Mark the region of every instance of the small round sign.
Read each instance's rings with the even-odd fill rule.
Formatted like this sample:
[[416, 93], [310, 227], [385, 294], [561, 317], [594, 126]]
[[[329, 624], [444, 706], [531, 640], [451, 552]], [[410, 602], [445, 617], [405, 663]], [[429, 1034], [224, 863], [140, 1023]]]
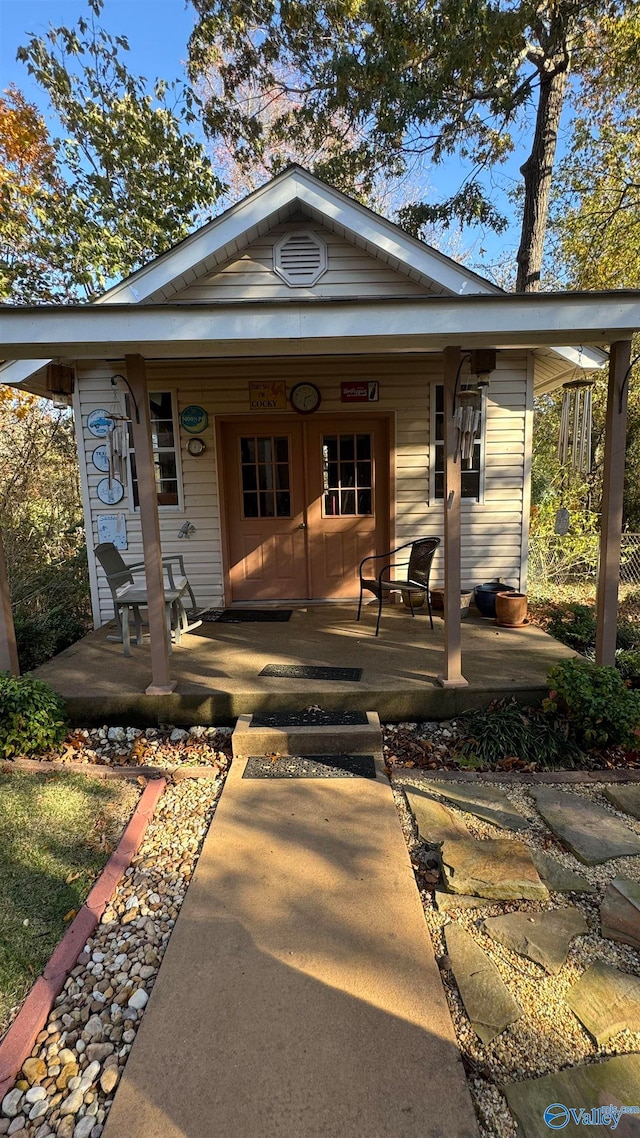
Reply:
[[208, 414], [205, 409], [197, 405], [190, 405], [182, 410], [180, 417], [180, 422], [183, 429], [191, 434], [200, 434], [205, 430], [208, 424]]
[[107, 505], [114, 505], [120, 502], [124, 495], [124, 486], [119, 480], [114, 478], [110, 480], [104, 477], [98, 484], [96, 490], [99, 500]]
[[106, 444], [102, 444], [95, 448], [92, 454], [92, 461], [94, 466], [100, 471], [104, 473], [109, 470], [109, 458]]
[[87, 421], [87, 426], [92, 435], [99, 438], [105, 438], [110, 431], [113, 430], [115, 425], [114, 420], [107, 410], [103, 409], [96, 409], [89, 414]]

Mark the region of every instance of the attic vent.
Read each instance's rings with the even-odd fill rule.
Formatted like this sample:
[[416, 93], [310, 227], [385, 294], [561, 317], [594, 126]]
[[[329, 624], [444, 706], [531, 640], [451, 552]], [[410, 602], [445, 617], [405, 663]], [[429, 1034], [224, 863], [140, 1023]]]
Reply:
[[285, 235], [274, 245], [274, 270], [291, 287], [307, 287], [315, 284], [327, 269], [327, 254], [325, 242], [315, 234], [309, 231], [299, 231]]

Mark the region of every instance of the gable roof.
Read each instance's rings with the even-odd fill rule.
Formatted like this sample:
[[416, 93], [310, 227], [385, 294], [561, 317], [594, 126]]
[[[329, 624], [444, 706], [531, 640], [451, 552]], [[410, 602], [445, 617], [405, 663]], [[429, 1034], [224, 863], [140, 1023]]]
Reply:
[[371, 256], [380, 258], [397, 271], [429, 285], [435, 282], [445, 294], [500, 294], [500, 288], [423, 242], [410, 236], [399, 227], [296, 165], [292, 166], [186, 238], [177, 245], [112, 288], [94, 303], [101, 304], [168, 300], [178, 291], [221, 266], [274, 226], [300, 210], [308, 217], [365, 249]]

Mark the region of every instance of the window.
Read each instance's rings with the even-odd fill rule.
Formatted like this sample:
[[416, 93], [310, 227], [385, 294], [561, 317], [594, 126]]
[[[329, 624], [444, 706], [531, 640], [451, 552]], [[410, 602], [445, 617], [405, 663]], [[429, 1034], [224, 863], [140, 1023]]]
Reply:
[[240, 438], [240, 454], [244, 518], [291, 517], [291, 505], [289, 457], [289, 439], [285, 436], [248, 436]]
[[373, 514], [373, 481], [372, 438], [370, 434], [346, 434], [324, 435], [322, 443], [323, 477], [323, 513], [325, 517], [348, 516], [369, 516]]
[[[444, 388], [442, 384], [437, 384], [432, 388], [433, 402], [432, 427], [433, 437], [432, 457], [434, 474], [434, 499], [443, 499], [444, 495]], [[462, 498], [479, 502], [481, 497], [482, 479], [484, 425], [485, 409], [484, 397], [482, 397], [481, 410], [480, 437], [475, 443], [471, 467], [463, 463], [461, 475]]]
[[[149, 393], [152, 444], [154, 461], [158, 507], [180, 507], [179, 479], [178, 434], [175, 417], [175, 397], [171, 391]], [[129, 426], [131, 489], [134, 508], [139, 508], [138, 483], [131, 425]], [[129, 399], [127, 396], [127, 413], [130, 417]]]

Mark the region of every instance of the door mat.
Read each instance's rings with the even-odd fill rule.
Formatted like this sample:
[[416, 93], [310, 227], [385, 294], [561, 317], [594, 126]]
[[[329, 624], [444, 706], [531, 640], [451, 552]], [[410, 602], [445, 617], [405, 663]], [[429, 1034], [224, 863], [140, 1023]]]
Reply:
[[338, 755], [322, 755], [299, 757], [279, 756], [273, 760], [260, 756], [252, 756], [248, 758], [243, 775], [246, 779], [313, 778], [350, 778], [359, 777], [375, 779], [376, 775], [375, 759], [373, 755], [358, 755], [342, 754]]
[[199, 615], [199, 619], [206, 622], [238, 623], [288, 622], [294, 610], [288, 609], [269, 610], [255, 609], [227, 609], [223, 610], [209, 609]]
[[363, 668], [350, 668], [272, 664], [265, 667], [259, 674], [263, 676], [286, 678], [299, 678], [313, 680], [332, 680], [356, 682], [361, 680]]
[[269, 727], [278, 728], [314, 726], [366, 726], [368, 722], [367, 714], [363, 712], [332, 712], [320, 710], [311, 709], [295, 713], [286, 712], [265, 714], [252, 714], [251, 728], [260, 728]]

